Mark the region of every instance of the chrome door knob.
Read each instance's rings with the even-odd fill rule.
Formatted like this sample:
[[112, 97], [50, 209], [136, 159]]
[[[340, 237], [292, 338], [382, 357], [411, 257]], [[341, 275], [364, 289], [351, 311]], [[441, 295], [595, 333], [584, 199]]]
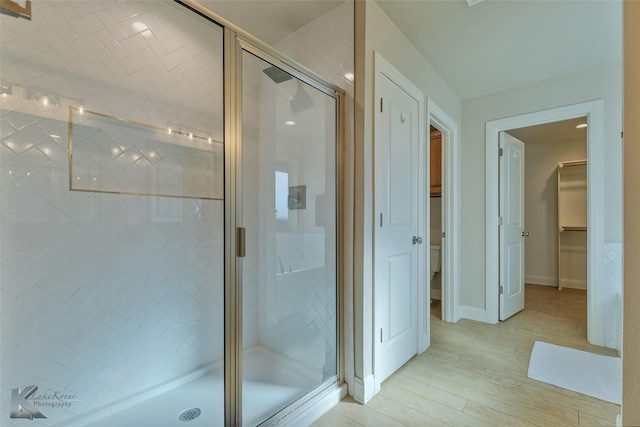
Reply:
[[412, 244], [414, 245], [418, 244], [422, 244], [422, 238], [418, 236], [413, 236], [412, 239]]

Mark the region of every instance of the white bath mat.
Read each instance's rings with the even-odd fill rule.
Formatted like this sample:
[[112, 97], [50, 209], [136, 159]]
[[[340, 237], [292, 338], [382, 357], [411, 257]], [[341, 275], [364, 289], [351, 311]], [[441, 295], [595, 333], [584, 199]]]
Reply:
[[542, 342], [536, 340], [531, 355], [527, 377], [573, 391], [617, 404], [621, 404], [622, 396], [622, 364], [620, 358], [600, 355]]

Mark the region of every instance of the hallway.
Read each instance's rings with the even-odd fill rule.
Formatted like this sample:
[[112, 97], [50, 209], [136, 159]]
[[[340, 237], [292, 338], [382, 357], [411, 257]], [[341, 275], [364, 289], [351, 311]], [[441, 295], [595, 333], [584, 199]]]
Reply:
[[525, 309], [505, 322], [493, 325], [463, 319], [455, 324], [444, 323], [439, 320], [439, 306], [432, 309], [431, 346], [424, 354], [415, 357], [383, 383], [381, 390], [365, 407], [347, 398], [316, 422], [314, 426], [481, 426], [614, 426], [620, 406], [562, 389], [527, 378], [529, 355], [536, 340], [612, 356], [616, 356], [616, 351], [591, 345], [586, 342], [586, 292], [569, 289], [558, 290], [553, 287], [526, 285]]

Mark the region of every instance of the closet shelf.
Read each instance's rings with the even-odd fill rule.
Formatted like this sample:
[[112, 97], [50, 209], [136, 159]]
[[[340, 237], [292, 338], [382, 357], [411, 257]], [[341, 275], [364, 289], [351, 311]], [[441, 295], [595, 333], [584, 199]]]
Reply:
[[567, 167], [582, 166], [587, 165], [587, 160], [576, 160], [574, 161], [569, 161], [559, 162], [558, 165], [559, 168]]
[[558, 290], [564, 286], [577, 287], [586, 287], [586, 268], [582, 268], [582, 264], [586, 265], [586, 259], [577, 255], [583, 249], [586, 254], [587, 208], [587, 160], [576, 160], [559, 162], [557, 169], [557, 205], [558, 231], [557, 235], [558, 255]]

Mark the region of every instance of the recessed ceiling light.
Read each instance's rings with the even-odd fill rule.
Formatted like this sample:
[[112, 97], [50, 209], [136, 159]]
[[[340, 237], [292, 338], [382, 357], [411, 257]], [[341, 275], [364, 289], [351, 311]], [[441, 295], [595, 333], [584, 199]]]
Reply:
[[135, 32], [141, 33], [144, 37], [148, 37], [151, 36], [151, 32], [149, 28], [145, 23], [139, 22], [135, 22], [131, 25]]
[[586, 123], [581, 123], [583, 124], [579, 124], [575, 127], [578, 129], [586, 128], [589, 125]]
[[132, 27], [135, 31], [140, 32], [147, 30], [148, 30], [148, 26], [145, 24], [141, 22], [134, 22], [132, 25]]
[[296, 124], [296, 122], [294, 121], [287, 121], [286, 120], [285, 125], [290, 126], [292, 126]]
[[8, 97], [12, 95], [12, 87], [10, 84], [6, 83], [3, 82], [1, 86], [0, 93], [3, 98], [4, 98]]

